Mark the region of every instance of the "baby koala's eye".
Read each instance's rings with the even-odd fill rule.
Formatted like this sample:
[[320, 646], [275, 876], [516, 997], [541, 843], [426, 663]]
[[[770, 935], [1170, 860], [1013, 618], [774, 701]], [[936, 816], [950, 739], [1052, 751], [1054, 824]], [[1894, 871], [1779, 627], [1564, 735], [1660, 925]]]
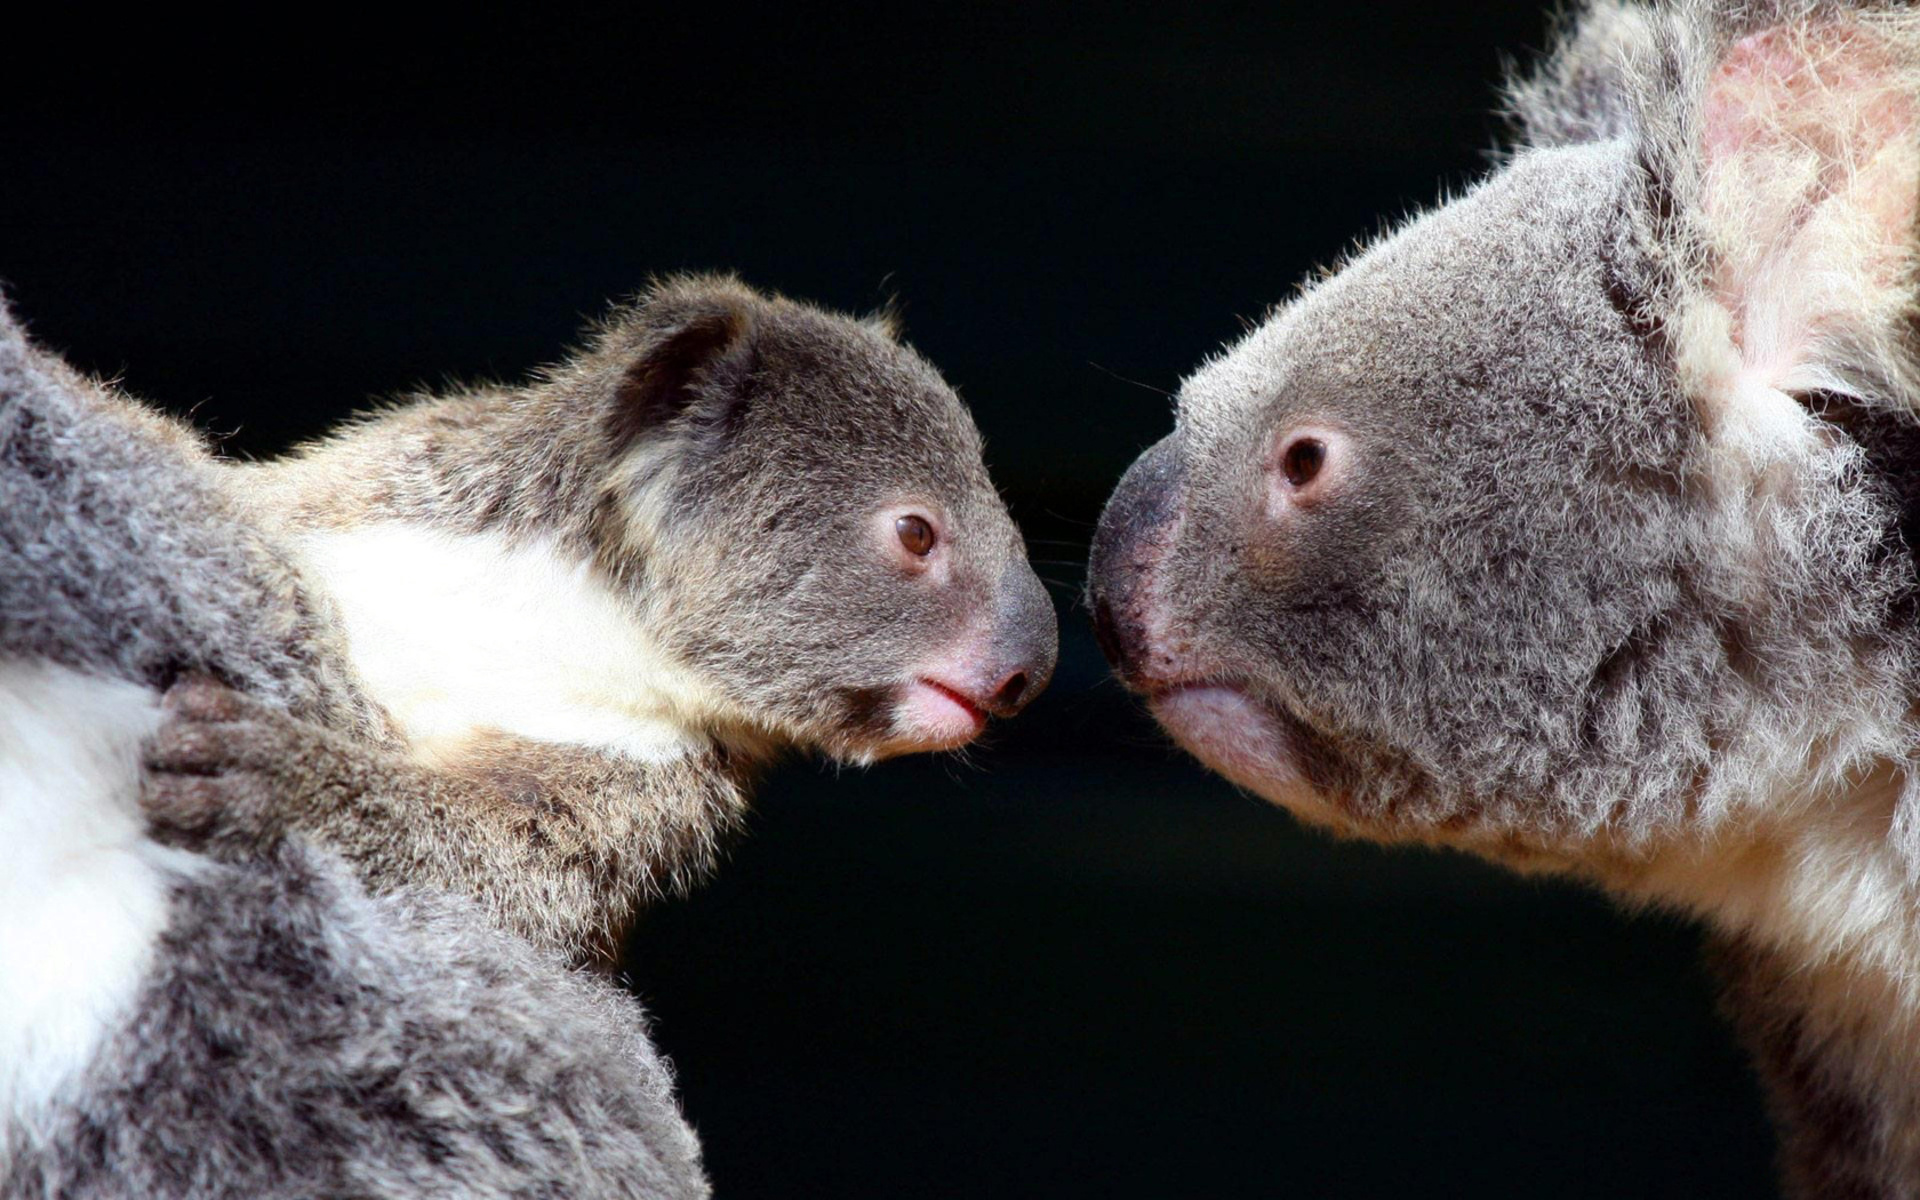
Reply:
[[1319, 474], [1326, 458], [1326, 444], [1317, 438], [1302, 437], [1288, 445], [1283, 452], [1281, 460], [1281, 470], [1288, 483], [1296, 488], [1303, 487], [1312, 482]]
[[916, 514], [899, 517], [895, 522], [895, 531], [902, 547], [915, 556], [925, 557], [933, 550], [936, 539], [933, 529], [928, 521]]

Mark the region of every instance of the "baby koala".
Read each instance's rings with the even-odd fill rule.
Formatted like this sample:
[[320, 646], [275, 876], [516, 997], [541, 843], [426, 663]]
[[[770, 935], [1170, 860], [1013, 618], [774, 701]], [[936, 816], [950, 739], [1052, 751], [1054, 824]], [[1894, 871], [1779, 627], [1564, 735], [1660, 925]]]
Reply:
[[713, 276], [666, 281], [604, 322], [583, 350], [524, 387], [483, 387], [374, 413], [279, 462], [230, 467], [235, 492], [290, 550], [306, 583], [336, 609], [340, 647], [388, 722], [378, 736], [306, 722], [202, 679], [181, 684], [166, 700], [172, 717], [150, 744], [145, 804], [152, 818], [184, 840], [246, 850], [296, 827], [345, 854], [375, 890], [419, 882], [473, 895], [502, 925], [575, 958], [609, 953], [640, 902], [697, 876], [744, 811], [754, 771], [787, 750], [813, 750], [852, 763], [967, 744], [992, 716], [1012, 716], [1047, 685], [1058, 649], [1054, 612], [982, 462], [980, 437], [957, 395], [885, 320], [854, 321]]

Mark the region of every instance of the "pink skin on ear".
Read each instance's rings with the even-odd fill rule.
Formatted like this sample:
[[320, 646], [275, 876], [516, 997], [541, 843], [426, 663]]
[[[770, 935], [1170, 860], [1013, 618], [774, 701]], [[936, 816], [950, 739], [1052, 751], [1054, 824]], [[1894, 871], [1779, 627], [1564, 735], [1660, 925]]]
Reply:
[[[1864, 26], [1832, 23], [1805, 28], [1779, 27], [1750, 35], [1734, 45], [1716, 72], [1705, 100], [1703, 146], [1710, 169], [1764, 154], [1803, 156], [1819, 163], [1814, 176], [1803, 180], [1803, 203], [1811, 205], [1858, 190], [1858, 175], [1888, 149], [1910, 148], [1916, 123], [1914, 97], [1905, 85], [1891, 47]], [[1909, 189], [1895, 188], [1875, 199], [1889, 234], [1903, 235], [1913, 224], [1916, 199]]]
[[1914, 227], [1920, 199], [1920, 106], [1887, 36], [1863, 23], [1832, 19], [1801, 27], [1778, 27], [1750, 35], [1732, 46], [1710, 81], [1702, 113], [1702, 203], [1714, 251], [1712, 293], [1730, 317], [1730, 334], [1744, 371], [1768, 387], [1789, 390], [1818, 381], [1824, 344], [1868, 334], [1885, 322], [1905, 319], [1905, 282], [1914, 264]]

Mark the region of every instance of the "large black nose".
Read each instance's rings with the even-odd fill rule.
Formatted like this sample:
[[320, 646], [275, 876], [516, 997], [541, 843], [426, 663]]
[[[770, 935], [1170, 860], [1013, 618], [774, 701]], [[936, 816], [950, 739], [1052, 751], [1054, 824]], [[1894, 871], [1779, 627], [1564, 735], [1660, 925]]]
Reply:
[[1124, 636], [1112, 604], [1105, 598], [1094, 595], [1090, 597], [1096, 642], [1107, 661], [1124, 675], [1129, 673], [1125, 663], [1131, 648], [1128, 639]]
[[1096, 638], [1105, 656], [1123, 681], [1137, 682], [1146, 647], [1144, 613], [1147, 582], [1180, 517], [1185, 475], [1177, 433], [1164, 439], [1145, 451], [1126, 472], [1109, 500], [1096, 529], [1089, 562], [1087, 602], [1093, 615]]

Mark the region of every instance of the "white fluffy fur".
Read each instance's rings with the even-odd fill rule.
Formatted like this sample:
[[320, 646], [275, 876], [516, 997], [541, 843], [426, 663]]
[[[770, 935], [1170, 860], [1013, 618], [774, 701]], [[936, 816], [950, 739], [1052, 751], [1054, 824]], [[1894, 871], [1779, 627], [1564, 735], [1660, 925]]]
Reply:
[[328, 590], [343, 620], [351, 657], [371, 695], [385, 706], [424, 760], [449, 755], [476, 733], [494, 730], [548, 742], [608, 749], [647, 761], [668, 761], [694, 746], [694, 734], [722, 709], [718, 701], [641, 634], [639, 621], [622, 600], [595, 577], [589, 562], [563, 554], [550, 543], [516, 543], [498, 534], [452, 535], [397, 520], [304, 536], [299, 543], [308, 578]]
[[[1903, 357], [1883, 350], [1898, 339], [1910, 310], [1916, 266], [1911, 232], [1920, 195], [1920, 81], [1913, 73], [1920, 16], [1887, 13], [1833, 17], [1752, 32], [1725, 49], [1707, 80], [1697, 137], [1702, 153], [1698, 204], [1711, 264], [1706, 287], [1687, 301], [1674, 327], [1682, 377], [1719, 445], [1720, 495], [1729, 541], [1758, 526], [1747, 506], [1769, 504], [1786, 473], [1776, 468], [1820, 452], [1819, 426], [1796, 397], [1820, 390], [1862, 397], [1878, 391], [1858, 373]], [[1809, 970], [1832, 970], [1877, 1003], [1905, 1014], [1901, 1028], [1920, 1029], [1920, 935], [1912, 926], [1911, 864], [1888, 834], [1896, 812], [1897, 784], [1884, 770], [1860, 779], [1845, 769], [1799, 796], [1771, 796], [1700, 843], [1672, 846], [1610, 880], [1638, 897], [1689, 909], [1786, 954]], [[1837, 757], [1843, 763], [1899, 747], [1884, 733]], [[1786, 738], [1787, 758], [1799, 758], [1804, 739]], [[1789, 760], [1781, 778], [1800, 776]]]
[[193, 858], [147, 840], [137, 806], [140, 744], [160, 720], [157, 698], [149, 689], [38, 662], [0, 659], [0, 1114], [27, 1121], [90, 1061], [101, 1037], [118, 1023], [146, 971], [155, 939], [168, 921], [171, 880], [192, 868]]
[[[1764, 525], [1745, 509], [1770, 503], [1789, 472], [1778, 468], [1821, 452], [1820, 426], [1796, 398], [1820, 390], [1865, 398], [1888, 390], [1874, 375], [1906, 357], [1897, 349], [1914, 296], [1916, 203], [1920, 201], [1920, 81], [1910, 64], [1920, 60], [1920, 14], [1892, 12], [1833, 16], [1751, 32], [1724, 49], [1707, 80], [1697, 137], [1701, 152], [1699, 210], [1711, 265], [1705, 288], [1688, 299], [1674, 327], [1682, 377], [1721, 449], [1719, 491], [1729, 541]], [[1701, 843], [1670, 847], [1611, 881], [1643, 899], [1678, 905], [1785, 954], [1792, 961], [1845, 982], [1842, 1009], [1880, 1010], [1910, 1054], [1920, 1051], [1920, 935], [1914, 928], [1912, 862], [1889, 834], [1898, 807], [1897, 781], [1884, 768], [1865, 775], [1845, 765], [1899, 752], [1897, 735], [1884, 730], [1839, 753], [1825, 786], [1802, 785], [1804, 794], [1768, 797]], [[1788, 759], [1799, 757], [1811, 739], [1785, 738]], [[1788, 761], [1781, 778], [1801, 776]]]
[[1829, 1011], [1849, 1017], [1860, 1029], [1877, 1031], [1882, 1055], [1920, 1068], [1920, 929], [1912, 922], [1915, 900], [1906, 854], [1887, 834], [1901, 800], [1902, 772], [1884, 764], [1865, 773], [1844, 772], [1827, 787], [1778, 795], [1715, 829], [1672, 840], [1656, 848], [1619, 848], [1590, 862], [1601, 882], [1629, 899], [1697, 914], [1721, 929], [1776, 951], [1821, 988]]

